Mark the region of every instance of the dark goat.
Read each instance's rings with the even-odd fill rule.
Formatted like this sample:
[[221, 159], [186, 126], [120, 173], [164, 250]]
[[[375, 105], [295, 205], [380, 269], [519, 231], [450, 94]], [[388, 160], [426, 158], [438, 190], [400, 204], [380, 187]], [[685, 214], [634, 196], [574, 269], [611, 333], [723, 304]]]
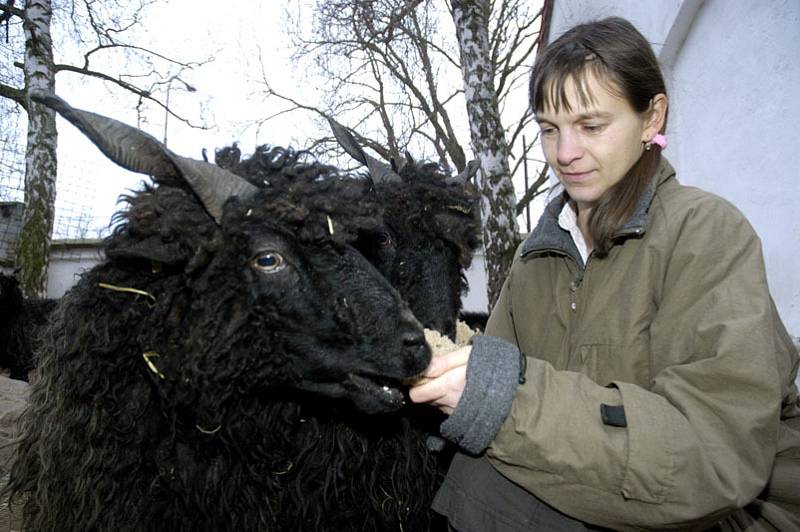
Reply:
[[391, 415], [402, 404], [401, 381], [420, 373], [431, 359], [420, 326], [385, 279], [347, 243], [378, 225], [380, 206], [365, 199], [357, 181], [348, 186], [325, 181], [297, 182], [291, 186], [257, 188], [217, 166], [176, 156], [146, 134], [108, 119], [69, 107], [55, 97], [37, 93], [35, 99], [53, 107], [83, 131], [108, 157], [129, 169], [153, 175], [156, 184], [130, 196], [120, 224], [106, 242], [106, 261], [83, 275], [55, 309], [41, 342], [39, 374], [20, 425], [21, 439], [9, 480], [10, 501], [23, 503], [26, 530], [381, 530], [415, 523], [417, 513], [426, 514], [413, 493], [414, 478], [403, 473], [409, 458], [382, 451], [379, 433], [362, 447], [352, 449], [347, 427], [320, 419], [346, 412], [369, 431], [371, 418]]
[[31, 299], [25, 298], [14, 276], [0, 274], [0, 367], [9, 369], [9, 377], [13, 379], [28, 381], [28, 373], [35, 367], [34, 352], [36, 340], [40, 330], [46, 322], [56, 303], [54, 299]]

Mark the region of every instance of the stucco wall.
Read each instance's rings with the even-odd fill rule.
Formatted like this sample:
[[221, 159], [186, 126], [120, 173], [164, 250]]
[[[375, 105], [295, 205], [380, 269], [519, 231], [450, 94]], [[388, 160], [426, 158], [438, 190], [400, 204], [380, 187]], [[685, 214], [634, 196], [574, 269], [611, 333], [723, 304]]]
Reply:
[[555, 0], [550, 33], [550, 41], [576, 23], [616, 15], [629, 18], [651, 42], [665, 72], [671, 102], [668, 130], [669, 146], [665, 154], [674, 165], [682, 182], [709, 190], [727, 199], [744, 212], [762, 240], [769, 284], [781, 316], [791, 335], [800, 337], [800, 269], [797, 265], [800, 247], [800, 208], [795, 206], [800, 194], [800, 137], [797, 133], [800, 111], [796, 95], [800, 86], [800, 3], [796, 0], [777, 0], [755, 3], [744, 0], [662, 0], [658, 2], [585, 0]]
[[95, 240], [83, 240], [81, 241], [54, 241], [51, 250], [50, 261], [48, 269], [47, 292], [48, 297], [55, 298], [61, 297], [78, 279], [81, 273], [90, 269], [102, 259], [102, 253], [99, 248], [100, 242]]
[[488, 312], [488, 297], [486, 287], [486, 276], [483, 250], [481, 250], [474, 255], [471, 266], [465, 273], [469, 289], [463, 294], [462, 299], [463, 310], [471, 312]]

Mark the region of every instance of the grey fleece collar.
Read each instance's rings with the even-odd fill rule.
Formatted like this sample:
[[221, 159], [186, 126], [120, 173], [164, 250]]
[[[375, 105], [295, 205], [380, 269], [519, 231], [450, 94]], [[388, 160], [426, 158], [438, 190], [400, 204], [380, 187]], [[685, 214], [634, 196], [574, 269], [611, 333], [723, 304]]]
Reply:
[[[536, 227], [522, 245], [519, 255], [523, 257], [532, 252], [553, 252], [565, 254], [573, 258], [583, 269], [584, 263], [568, 231], [560, 227], [558, 223], [558, 217], [567, 199], [566, 191], [554, 199], [547, 205]], [[638, 200], [634, 213], [618, 233], [618, 236], [634, 235], [638, 236], [645, 234], [647, 223], [647, 214], [658, 186], [667, 179], [675, 175], [675, 171], [667, 160], [662, 155], [658, 170], [653, 179]]]

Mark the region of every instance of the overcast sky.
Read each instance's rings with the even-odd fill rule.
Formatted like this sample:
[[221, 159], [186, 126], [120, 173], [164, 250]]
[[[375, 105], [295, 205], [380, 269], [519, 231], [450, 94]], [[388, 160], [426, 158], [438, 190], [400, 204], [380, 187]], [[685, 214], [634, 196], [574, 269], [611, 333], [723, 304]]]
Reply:
[[[282, 108], [278, 101], [265, 99], [262, 94], [260, 56], [274, 89], [305, 101], [314, 102], [314, 85], [322, 82], [299, 70], [291, 57], [292, 50], [286, 31], [286, 5], [296, 15], [303, 5], [300, 0], [240, 1], [222, 5], [217, 2], [190, 0], [161, 0], [148, 9], [133, 41], [169, 57], [184, 61], [199, 61], [213, 56], [214, 61], [183, 75], [182, 79], [196, 88], [196, 92], [187, 92], [179, 81], [173, 82], [170, 94], [170, 106], [196, 123], [204, 123], [210, 129], [193, 129], [170, 116], [167, 131], [167, 146], [177, 154], [200, 159], [203, 147], [212, 155], [215, 149], [239, 140], [243, 153], [251, 153], [256, 145], [265, 143], [303, 147], [307, 138], [321, 136], [314, 133], [315, 125], [310, 114], [297, 112], [274, 119], [264, 128], [256, 128], [251, 121], [274, 114]], [[107, 226], [113, 213], [118, 209], [116, 198], [127, 189], [136, 188], [145, 177], [122, 170], [108, 160], [72, 126], [59, 118], [59, 184], [57, 200], [57, 225], [59, 215], [91, 212], [92, 228], [87, 237], [97, 236], [97, 230]], [[110, 89], [97, 80], [64, 73], [57, 80], [57, 92], [72, 105], [106, 115], [133, 125], [137, 124], [136, 97], [116, 88]], [[164, 138], [164, 111], [151, 106], [140, 127], [160, 140]], [[87, 168], [93, 176], [102, 176], [100, 183], [86, 177]], [[300, 20], [309, 21], [309, 11], [301, 12]], [[461, 116], [465, 130], [463, 137], [467, 143], [466, 118]]]
[[[170, 116], [168, 123], [167, 142], [170, 149], [179, 154], [200, 159], [202, 147], [212, 154], [213, 150], [240, 140], [243, 151], [249, 153], [259, 143], [294, 145], [307, 136], [311, 121], [298, 113], [273, 121], [267, 131], [248, 126], [248, 122], [271, 114], [278, 110], [277, 102], [266, 102], [258, 96], [260, 71], [258, 50], [270, 71], [282, 73], [270, 81], [282, 88], [290, 87], [296, 96], [301, 88], [293, 80], [295, 76], [289, 55], [290, 51], [282, 26], [284, 0], [237, 2], [238, 6], [191, 0], [169, 0], [150, 7], [134, 39], [136, 43], [180, 61], [197, 61], [212, 57], [214, 61], [183, 75], [182, 79], [196, 88], [196, 92], [187, 92], [179, 81], [173, 82], [170, 92], [170, 105], [196, 123], [205, 125], [210, 129], [193, 129]], [[91, 236], [96, 236], [97, 229], [107, 225], [116, 207], [117, 197], [127, 189], [136, 187], [147, 177], [122, 170], [102, 156], [99, 151], [74, 128], [59, 117], [59, 180], [57, 201], [58, 215], [90, 210], [93, 218]], [[136, 98], [115, 87], [110, 89], [96, 79], [85, 79], [71, 73], [62, 73], [57, 82], [57, 92], [72, 105], [103, 114], [133, 125], [137, 125]], [[140, 127], [160, 140], [164, 138], [164, 112], [151, 106]], [[95, 176], [104, 176], [97, 182]]]

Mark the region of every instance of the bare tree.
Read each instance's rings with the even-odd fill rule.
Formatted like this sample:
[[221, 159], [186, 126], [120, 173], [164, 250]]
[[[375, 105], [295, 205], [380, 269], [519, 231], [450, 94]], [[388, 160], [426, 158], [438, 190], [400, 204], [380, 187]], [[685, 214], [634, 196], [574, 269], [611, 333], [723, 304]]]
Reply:
[[[525, 103], [514, 110], [511, 100], [525, 82], [535, 49], [541, 12], [525, 0], [499, 0], [481, 3], [486, 65], [480, 76], [490, 81], [496, 116], [481, 123], [471, 121], [479, 116], [470, 116], [469, 130], [495, 128], [504, 139], [493, 160], [478, 154], [486, 153], [474, 134], [467, 140], [463, 110], [472, 95], [462, 82], [476, 64], [464, 60], [463, 39], [458, 39], [449, 13], [441, 8], [442, 3], [429, 0], [316, 0], [313, 4], [313, 22], [310, 33], [295, 32], [296, 60], [311, 65], [319, 80], [319, 95], [315, 104], [274, 89], [265, 73], [262, 79], [269, 95], [286, 103], [283, 113], [298, 110], [314, 113], [323, 118], [333, 117], [363, 135], [359, 140], [386, 160], [397, 159], [407, 150], [436, 160], [446, 168], [461, 171], [468, 161], [464, 143], [472, 141], [472, 150], [484, 165], [484, 174], [505, 176], [501, 186], [485, 187], [485, 238], [490, 305], [496, 296], [495, 286], [501, 285], [517, 240], [514, 191], [510, 178], [529, 156], [530, 145], [522, 146], [522, 133], [532, 118]], [[505, 205], [506, 220], [499, 224], [492, 220], [495, 211], [486, 207], [499, 202]], [[331, 138], [320, 138], [317, 152], [332, 149]], [[302, 21], [294, 21], [288, 27], [303, 28]], [[531, 192], [524, 199], [529, 202], [536, 194]], [[538, 191], [545, 179], [533, 184]]]
[[[56, 183], [56, 156], [57, 136], [53, 112], [28, 100], [29, 91], [35, 89], [54, 91], [57, 73], [67, 72], [102, 81], [136, 96], [137, 109], [147, 101], [164, 108], [166, 113], [194, 127], [199, 126], [169, 109], [164, 97], [169, 95], [169, 84], [187, 71], [203, 63], [176, 61], [127, 41], [130, 32], [140, 21], [142, 12], [150, 4], [150, 0], [96, 2], [92, 0], [73, 0], [57, 3], [47, 0], [29, 0], [20, 8], [14, 0], [6, 0], [0, 7], [0, 22], [5, 22], [5, 42], [3, 55], [7, 57], [24, 57], [24, 61], [15, 60], [0, 67], [0, 97], [14, 103], [15, 107], [4, 105], [0, 110], [5, 120], [14, 120], [13, 113], [26, 112], [28, 120], [25, 173], [25, 210], [16, 252], [16, 267], [22, 289], [28, 296], [43, 296], [46, 289], [46, 276], [53, 225]], [[80, 50], [80, 61], [60, 63], [54, 61], [51, 26], [59, 18], [72, 47]], [[138, 72], [126, 74], [112, 74], [93, 67], [97, 58], [120, 52], [138, 64]]]
[[[376, 0], [317, 0], [314, 7], [314, 22], [310, 34], [294, 33], [297, 61], [312, 60], [321, 81], [317, 105], [299, 101], [295, 96], [281, 93], [273, 88], [266, 75], [263, 80], [268, 94], [288, 103], [286, 112], [299, 109], [314, 112], [323, 117], [336, 117], [359, 132], [369, 134], [359, 139], [387, 160], [401, 157], [413, 139], [426, 139], [425, 149], [446, 167], [461, 170], [466, 166], [466, 156], [458, 141], [448, 107], [461, 90], [457, 86], [440, 83], [439, 71], [444, 68], [454, 69], [453, 51], [432, 43], [428, 37], [437, 33], [438, 16], [430, 1]], [[304, 27], [301, 22], [289, 27]]]

